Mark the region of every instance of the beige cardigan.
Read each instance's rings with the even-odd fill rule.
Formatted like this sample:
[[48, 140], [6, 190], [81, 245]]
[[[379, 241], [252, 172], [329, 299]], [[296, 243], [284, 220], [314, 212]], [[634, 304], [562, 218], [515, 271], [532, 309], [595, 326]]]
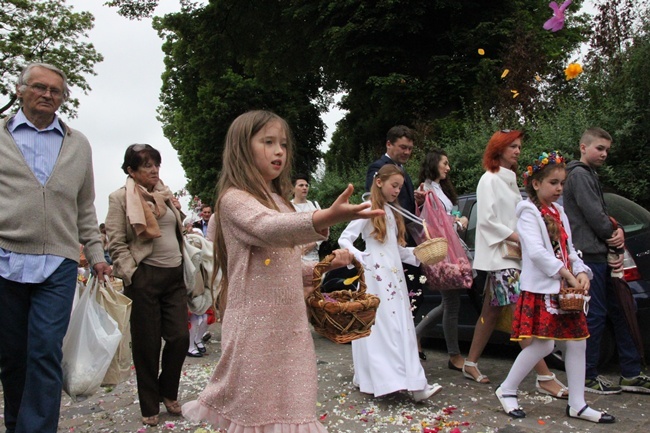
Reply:
[[95, 196], [91, 146], [84, 135], [60, 122], [66, 133], [54, 168], [46, 184], [42, 185], [31, 170], [9, 131], [7, 125], [9, 118], [0, 120], [0, 172], [3, 178], [0, 184], [0, 247], [15, 253], [41, 255], [49, 254], [67, 258], [79, 263], [79, 244], [84, 244], [84, 253], [91, 266], [105, 261], [94, 204]]
[[[141, 261], [152, 253], [153, 247], [153, 239], [143, 239], [137, 237], [126, 217], [126, 190], [124, 186], [109, 195], [109, 208], [105, 223], [107, 235], [109, 239], [108, 251], [113, 261], [113, 274], [123, 280], [125, 286], [131, 285], [131, 279]], [[177, 222], [177, 235], [182, 252], [183, 247], [182, 236], [183, 229], [181, 213], [167, 200], [168, 206], [173, 212]]]

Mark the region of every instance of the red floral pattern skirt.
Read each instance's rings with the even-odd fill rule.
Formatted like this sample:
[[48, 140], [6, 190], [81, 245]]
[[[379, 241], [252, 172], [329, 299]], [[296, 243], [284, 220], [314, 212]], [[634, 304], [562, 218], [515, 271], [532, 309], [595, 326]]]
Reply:
[[522, 291], [516, 305], [513, 318], [511, 340], [517, 341], [533, 337], [558, 340], [581, 340], [589, 337], [586, 316], [583, 312], [569, 312], [559, 309], [558, 295], [541, 294]]

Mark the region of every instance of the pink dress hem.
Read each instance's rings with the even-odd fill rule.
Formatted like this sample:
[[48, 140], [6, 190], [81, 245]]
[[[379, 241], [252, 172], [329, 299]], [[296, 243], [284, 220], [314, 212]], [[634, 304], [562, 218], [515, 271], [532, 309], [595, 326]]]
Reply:
[[200, 422], [204, 421], [217, 428], [219, 432], [232, 433], [327, 433], [327, 429], [318, 421], [308, 422], [297, 424], [273, 423], [262, 425], [249, 426], [237, 424], [236, 422], [227, 418], [218, 412], [200, 403], [199, 399], [184, 403], [182, 407], [183, 417], [189, 421], [194, 422]]

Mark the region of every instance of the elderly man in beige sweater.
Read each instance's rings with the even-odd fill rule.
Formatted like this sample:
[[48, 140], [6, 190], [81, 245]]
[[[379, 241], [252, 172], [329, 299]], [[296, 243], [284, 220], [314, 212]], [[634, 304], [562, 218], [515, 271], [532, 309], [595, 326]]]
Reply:
[[36, 63], [27, 66], [20, 75], [17, 85], [17, 96], [22, 105], [17, 113], [2, 120], [0, 134], [0, 229], [0, 374], [4, 395], [4, 421], [7, 433], [57, 433], [62, 385], [62, 342], [68, 326], [76, 284], [80, 244], [84, 245], [84, 254], [100, 280], [112, 272], [105, 260], [94, 204], [94, 184], [90, 145], [83, 134], [68, 127], [57, 117], [56, 112], [69, 93], [65, 73], [50, 64]]

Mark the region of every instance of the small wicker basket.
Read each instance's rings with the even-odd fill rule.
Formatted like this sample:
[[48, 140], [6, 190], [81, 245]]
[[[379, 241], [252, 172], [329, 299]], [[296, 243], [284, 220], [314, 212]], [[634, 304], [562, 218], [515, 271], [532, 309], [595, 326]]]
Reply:
[[560, 308], [565, 311], [583, 311], [585, 302], [584, 292], [583, 290], [570, 287], [565, 287], [563, 283], [558, 296]]
[[307, 297], [306, 301], [308, 308], [309, 319], [315, 330], [321, 335], [336, 343], [343, 344], [370, 335], [370, 329], [374, 323], [376, 312], [381, 300], [376, 296], [366, 293], [366, 286], [364, 278], [364, 270], [357, 260], [352, 260], [357, 272], [358, 290], [343, 290], [335, 291], [322, 295], [320, 288], [323, 270], [333, 261], [334, 255], [329, 255], [315, 266], [313, 276], [314, 291]]
[[429, 265], [433, 265], [443, 260], [447, 255], [448, 244], [446, 239], [441, 237], [432, 239], [429, 234], [425, 220], [422, 221], [426, 240], [414, 248], [413, 252], [414, 254], [422, 264]]

